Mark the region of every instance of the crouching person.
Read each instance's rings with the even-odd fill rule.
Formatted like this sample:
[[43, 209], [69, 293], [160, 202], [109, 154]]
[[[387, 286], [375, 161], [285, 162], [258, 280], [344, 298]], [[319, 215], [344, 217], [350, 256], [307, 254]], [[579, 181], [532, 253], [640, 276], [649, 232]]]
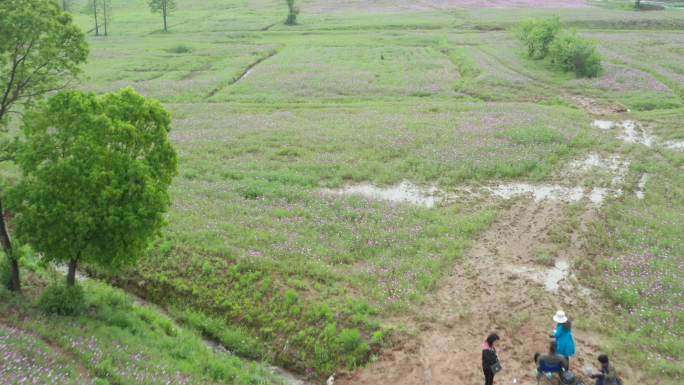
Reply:
[[568, 369], [568, 360], [557, 352], [557, 345], [555, 341], [551, 341], [549, 344], [549, 352], [544, 354], [535, 353], [535, 360], [537, 367], [537, 376], [539, 377], [544, 376], [550, 379], [556, 374], [560, 377], [562, 373]]
[[601, 367], [599, 373], [594, 374], [590, 375], [591, 378], [596, 379], [596, 385], [622, 385], [622, 380], [618, 376], [616, 371], [612, 365], [610, 364], [608, 356], [604, 354], [600, 354], [598, 358]]

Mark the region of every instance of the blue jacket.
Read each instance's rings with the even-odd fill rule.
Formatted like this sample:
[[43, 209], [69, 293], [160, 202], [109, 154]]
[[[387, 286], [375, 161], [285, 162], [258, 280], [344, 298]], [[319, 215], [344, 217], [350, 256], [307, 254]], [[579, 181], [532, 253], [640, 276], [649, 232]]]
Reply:
[[554, 335], [556, 337], [557, 345], [557, 353], [567, 357], [575, 356], [575, 344], [573, 336], [571, 330], [568, 330], [563, 327], [564, 326], [559, 324], [556, 329]]

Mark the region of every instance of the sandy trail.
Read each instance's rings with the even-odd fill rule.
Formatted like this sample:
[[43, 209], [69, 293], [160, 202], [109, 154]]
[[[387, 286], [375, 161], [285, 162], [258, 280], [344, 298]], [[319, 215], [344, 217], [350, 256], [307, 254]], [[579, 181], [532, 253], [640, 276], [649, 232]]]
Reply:
[[[551, 317], [557, 309], [563, 308], [575, 319], [586, 317], [599, 305], [592, 299], [590, 291], [579, 286], [571, 275], [562, 281], [557, 294], [544, 290], [544, 283], [520, 272], [534, 269], [549, 270], [534, 263], [533, 259], [545, 245], [550, 245], [554, 227], [562, 224], [567, 215], [565, 206], [560, 202], [547, 201], [534, 203], [524, 198], [505, 211], [496, 223], [476, 240], [464, 263], [456, 268], [445, 284], [425, 307], [425, 315], [431, 321], [425, 322], [417, 336], [405, 344], [385, 353], [378, 361], [348, 376], [339, 379], [335, 384], [374, 385], [381, 384], [404, 385], [431, 385], [478, 384], [483, 382], [481, 367], [481, 345], [487, 334], [495, 330], [502, 338], [498, 351], [504, 370], [495, 379], [496, 384], [535, 384], [533, 354], [546, 349], [553, 326]], [[577, 372], [594, 361], [599, 348], [599, 337], [580, 330], [574, 330], [579, 355], [573, 359], [572, 367]], [[566, 245], [558, 253], [558, 258], [570, 261], [580, 252], [582, 246], [581, 235], [594, 213], [591, 209], [580, 216], [580, 224], [568, 235]]]

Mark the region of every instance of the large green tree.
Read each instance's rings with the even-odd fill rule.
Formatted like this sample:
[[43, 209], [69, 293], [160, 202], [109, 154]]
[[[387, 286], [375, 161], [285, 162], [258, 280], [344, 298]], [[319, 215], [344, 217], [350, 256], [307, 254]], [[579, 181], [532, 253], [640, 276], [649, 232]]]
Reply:
[[177, 156], [168, 136], [171, 121], [169, 113], [156, 101], [146, 99], [129, 88], [116, 93], [100, 96], [75, 91], [59, 93], [25, 116], [23, 128], [24, 137], [18, 145], [16, 161], [23, 173], [20, 182], [10, 190], [9, 202], [15, 213], [16, 234], [19, 240], [28, 244], [48, 262], [68, 263], [67, 285], [74, 285], [76, 268], [79, 262], [88, 262], [107, 268], [130, 264], [140, 256], [164, 223], [164, 215], [170, 204], [168, 189], [177, 170]]
[[[1, 0], [0, 5], [0, 135], [5, 135], [10, 114], [21, 112], [48, 93], [67, 87], [79, 72], [79, 65], [87, 60], [88, 50], [83, 33], [74, 25], [70, 16], [61, 11], [57, 3], [51, 0]], [[4, 210], [1, 191], [0, 194], [0, 246], [10, 261], [12, 273], [11, 290], [20, 291], [19, 261], [14, 254], [6, 220], [7, 214]], [[12, 161], [13, 157], [4, 147], [0, 152], [0, 161]], [[6, 139], [0, 138], [0, 145], [6, 144]]]
[[163, 18], [163, 22], [164, 32], [168, 32], [167, 19], [168, 15], [176, 9], [176, 5], [175, 0], [149, 0], [149, 4], [150, 8], [153, 13], [160, 13]]

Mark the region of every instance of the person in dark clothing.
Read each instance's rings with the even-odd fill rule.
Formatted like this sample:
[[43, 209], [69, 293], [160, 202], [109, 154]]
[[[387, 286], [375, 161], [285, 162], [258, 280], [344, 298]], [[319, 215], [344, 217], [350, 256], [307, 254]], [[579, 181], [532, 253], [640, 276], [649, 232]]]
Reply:
[[569, 364], [566, 358], [562, 355], [558, 353], [557, 348], [557, 344], [554, 340], [549, 343], [549, 352], [545, 354], [535, 354], [535, 362], [539, 368], [542, 361], [549, 365], [553, 365], [560, 364], [563, 370], [568, 370]]
[[598, 360], [601, 365], [600, 372], [592, 375], [590, 377], [596, 380], [596, 385], [621, 385], [622, 382], [617, 375], [616, 371], [612, 365], [609, 362], [608, 355], [602, 354], [598, 356]]
[[494, 376], [496, 373], [492, 370], [492, 366], [498, 362], [498, 358], [496, 353], [495, 344], [500, 338], [496, 333], [491, 333], [487, 338], [482, 347], [482, 362], [483, 370], [485, 378], [485, 385], [493, 385], [494, 381]]

